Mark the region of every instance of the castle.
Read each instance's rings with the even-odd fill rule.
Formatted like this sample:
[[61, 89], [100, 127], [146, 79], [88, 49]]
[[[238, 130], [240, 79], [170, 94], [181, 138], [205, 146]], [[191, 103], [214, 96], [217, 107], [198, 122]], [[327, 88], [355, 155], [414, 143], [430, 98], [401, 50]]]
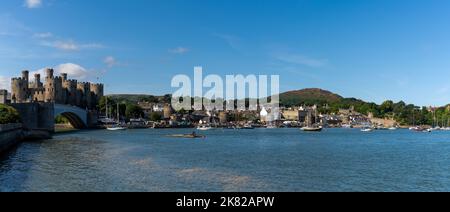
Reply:
[[71, 80], [67, 78], [67, 74], [63, 73], [59, 76], [54, 76], [54, 69], [46, 69], [45, 83], [41, 82], [41, 78], [40, 74], [34, 74], [34, 81], [29, 81], [29, 71], [23, 71], [21, 77], [11, 79], [11, 103], [18, 103], [41, 102], [51, 102], [59, 104], [64, 104], [76, 106], [82, 108], [95, 109], [104, 93], [104, 88], [103, 84], [95, 84], [87, 82], [77, 82], [77, 80]]

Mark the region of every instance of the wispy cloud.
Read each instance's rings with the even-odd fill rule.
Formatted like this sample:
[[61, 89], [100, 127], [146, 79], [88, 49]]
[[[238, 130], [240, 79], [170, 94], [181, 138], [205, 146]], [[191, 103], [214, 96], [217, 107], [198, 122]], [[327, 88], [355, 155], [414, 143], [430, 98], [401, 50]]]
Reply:
[[326, 59], [322, 59], [312, 58], [304, 55], [298, 54], [279, 54], [275, 55], [275, 57], [277, 60], [288, 63], [300, 65], [303, 65], [316, 68], [325, 66], [328, 64], [328, 60]]
[[72, 40], [62, 41], [64, 40], [58, 40], [54, 41], [41, 41], [41, 45], [44, 46], [55, 48], [60, 50], [69, 51], [78, 51], [84, 49], [98, 49], [103, 48], [105, 47], [101, 44], [95, 43], [79, 44]]
[[53, 37], [53, 34], [49, 32], [44, 32], [46, 33], [35, 33], [33, 36], [34, 38], [45, 39]]
[[177, 54], [184, 54], [190, 51], [188, 48], [182, 47], [178, 47], [176, 48], [167, 50], [170, 52], [168, 53]]
[[107, 68], [111, 68], [118, 64], [117, 60], [112, 56], [108, 56], [103, 60], [104, 64], [105, 64], [109, 67]]
[[226, 34], [214, 33], [213, 36], [217, 37], [225, 41], [231, 48], [235, 49], [239, 49], [240, 43], [240, 38], [236, 36]]
[[32, 32], [31, 28], [27, 26], [20, 21], [16, 20], [11, 14], [0, 14], [0, 35], [5, 36], [10, 36], [27, 35]]
[[450, 93], [450, 86], [442, 86], [444, 87], [440, 87], [437, 91], [437, 93], [441, 94], [442, 95]]
[[25, 0], [24, 5], [26, 7], [30, 9], [33, 9], [41, 7], [43, 2], [42, 0]]

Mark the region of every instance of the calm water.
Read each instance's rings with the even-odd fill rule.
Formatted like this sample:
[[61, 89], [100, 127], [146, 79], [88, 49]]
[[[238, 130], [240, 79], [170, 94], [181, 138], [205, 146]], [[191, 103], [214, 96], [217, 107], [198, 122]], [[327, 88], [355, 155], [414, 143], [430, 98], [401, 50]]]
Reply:
[[204, 132], [208, 137], [204, 139], [191, 140], [165, 137], [169, 134], [189, 133], [189, 130], [152, 130], [148, 129], [119, 132], [97, 131], [87, 131], [57, 136], [52, 140], [22, 144], [14, 150], [0, 159], [0, 191], [450, 191], [450, 132], [422, 133], [415, 133], [405, 130], [364, 133], [354, 129], [327, 129], [322, 133], [305, 133], [295, 129], [218, 130]]

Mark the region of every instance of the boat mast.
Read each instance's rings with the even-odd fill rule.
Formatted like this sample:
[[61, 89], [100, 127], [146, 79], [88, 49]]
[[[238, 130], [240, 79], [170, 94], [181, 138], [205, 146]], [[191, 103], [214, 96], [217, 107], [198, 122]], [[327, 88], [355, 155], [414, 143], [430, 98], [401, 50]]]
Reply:
[[120, 114], [119, 107], [119, 103], [117, 103], [117, 122], [120, 123]]
[[106, 98], [105, 102], [106, 101], [105, 105], [106, 105], [105, 111], [106, 110], [105, 112], [106, 114], [106, 119], [108, 119], [108, 99], [109, 98], [105, 97]]

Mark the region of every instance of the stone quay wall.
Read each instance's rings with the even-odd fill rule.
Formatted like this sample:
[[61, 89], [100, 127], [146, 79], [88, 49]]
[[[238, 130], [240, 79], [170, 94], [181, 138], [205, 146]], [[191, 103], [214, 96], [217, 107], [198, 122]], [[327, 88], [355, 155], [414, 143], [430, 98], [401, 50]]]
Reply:
[[12, 147], [18, 144], [23, 140], [24, 136], [22, 128], [22, 124], [3, 124], [5, 125], [0, 125], [0, 154], [4, 153], [5, 152]]

